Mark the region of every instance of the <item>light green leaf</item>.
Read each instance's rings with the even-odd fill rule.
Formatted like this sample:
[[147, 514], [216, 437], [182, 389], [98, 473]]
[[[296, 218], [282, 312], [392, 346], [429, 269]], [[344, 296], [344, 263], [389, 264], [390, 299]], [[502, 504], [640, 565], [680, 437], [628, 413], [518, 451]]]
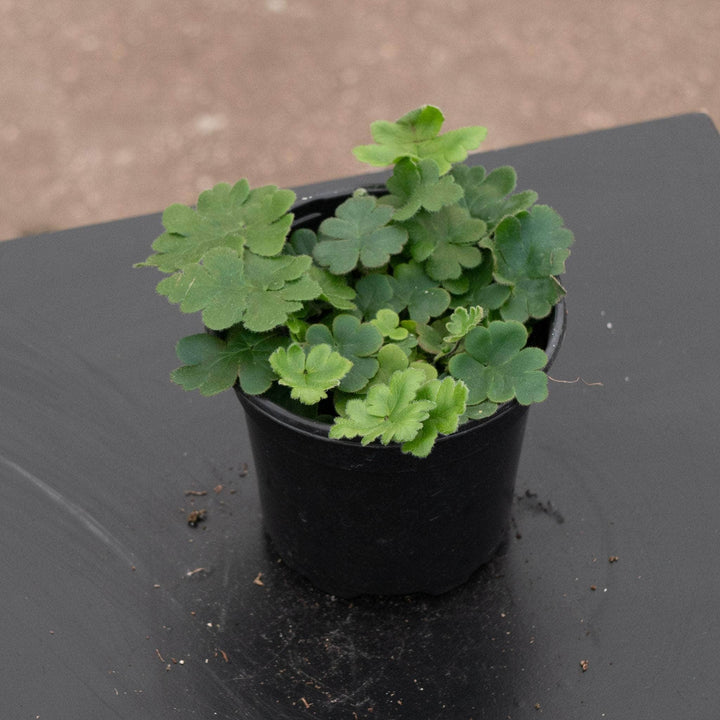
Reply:
[[319, 264], [329, 268], [331, 273], [341, 275], [351, 272], [359, 263], [368, 268], [381, 267], [389, 262], [390, 256], [401, 251], [407, 239], [407, 231], [397, 226], [387, 226], [394, 212], [387, 206], [378, 205], [377, 200], [371, 194], [350, 197], [335, 210], [335, 217], [325, 219], [319, 227], [320, 239], [312, 253]]
[[278, 383], [290, 387], [292, 398], [306, 405], [314, 405], [326, 398], [329, 390], [338, 386], [343, 377], [351, 370], [352, 363], [335, 351], [328, 345], [315, 345], [306, 353], [302, 346], [292, 343], [288, 348], [279, 347], [269, 357], [270, 365], [278, 376]]
[[521, 323], [514, 321], [493, 321], [486, 327], [474, 327], [465, 338], [465, 351], [451, 358], [448, 368], [454, 377], [465, 382], [470, 392], [468, 400], [469, 404], [477, 404], [487, 399], [494, 403], [502, 403], [516, 398], [520, 404], [527, 405], [544, 400], [548, 395], [546, 374], [542, 371], [547, 363], [547, 357], [543, 350], [535, 347], [524, 347], [527, 340], [527, 331]]
[[467, 152], [476, 149], [485, 138], [486, 129], [478, 126], [463, 128], [439, 135], [445, 117], [437, 107], [426, 105], [408, 113], [395, 122], [379, 121], [371, 123], [371, 134], [377, 145], [365, 145], [354, 148], [353, 153], [360, 161], [376, 166], [384, 166], [395, 163], [398, 159], [406, 157], [417, 160], [430, 157], [435, 161], [443, 174], [449, 170], [452, 163], [461, 162], [467, 157]]
[[350, 438], [360, 436], [362, 444], [366, 445], [379, 438], [384, 445], [393, 442], [406, 442], [416, 438], [435, 403], [431, 400], [417, 399], [418, 390], [426, 382], [424, 373], [419, 369], [409, 368], [394, 372], [387, 384], [378, 384], [371, 386], [365, 398], [355, 398], [348, 401], [345, 408], [346, 416], [335, 418], [335, 422], [330, 431], [330, 438]]
[[418, 435], [412, 440], [405, 442], [402, 448], [403, 452], [407, 452], [420, 457], [427, 457], [430, 453], [438, 436], [442, 434], [447, 435], [456, 431], [462, 416], [465, 411], [468, 389], [463, 382], [457, 381], [450, 377], [446, 377], [442, 380], [432, 380], [421, 387], [416, 396], [420, 399], [426, 399], [433, 402], [433, 406]]
[[383, 337], [387, 337], [392, 340], [397, 341], [404, 340], [409, 335], [408, 330], [400, 325], [400, 319], [397, 313], [389, 309], [385, 308], [378, 311], [375, 318], [371, 322], [381, 333]]
[[387, 384], [394, 372], [407, 369], [409, 365], [409, 360], [407, 355], [397, 344], [390, 344], [382, 346], [377, 355], [379, 366], [377, 373], [371, 380], [371, 384]]
[[167, 231], [156, 239], [152, 246], [155, 251], [144, 264], [156, 266], [163, 272], [173, 272], [199, 261], [209, 250], [220, 247], [229, 248], [240, 254], [244, 247], [259, 255], [273, 256], [281, 251], [294, 216], [288, 212], [295, 200], [295, 194], [289, 190], [283, 190], [271, 185], [251, 190], [247, 181], [243, 179], [231, 187], [228, 183], [222, 183], [200, 194], [196, 210], [180, 204], [173, 204], [165, 210], [162, 221]]
[[483, 308], [479, 306], [468, 307], [470, 308], [459, 307], [454, 310], [446, 325], [447, 334], [443, 339], [445, 343], [456, 344], [466, 336], [471, 329], [479, 324], [483, 317], [484, 313]]
[[431, 212], [435, 212], [446, 206], [457, 202], [463, 196], [463, 191], [450, 175], [441, 177], [437, 163], [430, 159], [415, 161], [405, 157], [397, 163], [393, 174], [388, 180], [386, 185], [391, 194], [382, 197], [381, 202], [394, 208], [393, 220], [397, 222], [408, 220], [421, 208]]
[[325, 344], [352, 362], [351, 370], [342, 378], [338, 388], [344, 392], [359, 392], [378, 371], [378, 361], [374, 356], [383, 344], [382, 333], [371, 323], [361, 323], [357, 317], [346, 314], [335, 316], [331, 329], [322, 324], [311, 325], [306, 332], [306, 340], [311, 346]]

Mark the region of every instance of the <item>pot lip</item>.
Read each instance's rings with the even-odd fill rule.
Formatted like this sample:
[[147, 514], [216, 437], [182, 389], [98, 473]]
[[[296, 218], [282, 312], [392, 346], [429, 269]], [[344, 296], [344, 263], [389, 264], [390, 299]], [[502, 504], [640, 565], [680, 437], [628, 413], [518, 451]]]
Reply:
[[[292, 412], [261, 395], [250, 395], [242, 391], [237, 382], [234, 389], [245, 407], [250, 406], [256, 411], [294, 431], [326, 440], [330, 443], [357, 446], [359, 441], [344, 439], [330, 439], [328, 433], [331, 425], [298, 415]], [[544, 349], [549, 359], [543, 370], [547, 372], [555, 360], [565, 334], [567, 315], [565, 299], [563, 298], [553, 308], [548, 318], [550, 323], [547, 343]], [[528, 409], [519, 405], [515, 399], [501, 405], [495, 413], [488, 418], [467, 422], [454, 433], [438, 437], [436, 444], [458, 437], [474, 430], [481, 425], [490, 425], [517, 408]], [[366, 447], [391, 450], [396, 444], [384, 445], [378, 442], [374, 442]]]

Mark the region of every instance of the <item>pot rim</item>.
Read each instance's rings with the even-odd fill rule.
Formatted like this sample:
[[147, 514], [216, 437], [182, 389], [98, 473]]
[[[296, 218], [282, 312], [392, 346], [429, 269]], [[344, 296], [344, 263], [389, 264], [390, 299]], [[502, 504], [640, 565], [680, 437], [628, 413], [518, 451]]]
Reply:
[[[244, 392], [236, 381], [235, 390], [244, 405], [250, 405], [257, 411], [276, 422], [301, 433], [326, 440], [329, 442], [357, 446], [360, 441], [347, 439], [332, 439], [327, 436], [332, 425], [298, 415], [262, 395], [250, 395]], [[549, 360], [543, 369], [546, 373], [555, 361], [565, 333], [567, 313], [564, 297], [553, 308], [548, 318], [550, 323], [547, 343], [544, 349]], [[462, 425], [452, 434], [438, 436], [436, 444], [458, 437], [477, 428], [481, 425], [489, 425], [516, 408], [521, 407], [516, 399], [502, 404], [494, 414], [487, 418], [470, 421]], [[376, 441], [366, 446], [376, 449], [383, 448], [389, 450], [397, 447], [396, 442], [385, 445]]]

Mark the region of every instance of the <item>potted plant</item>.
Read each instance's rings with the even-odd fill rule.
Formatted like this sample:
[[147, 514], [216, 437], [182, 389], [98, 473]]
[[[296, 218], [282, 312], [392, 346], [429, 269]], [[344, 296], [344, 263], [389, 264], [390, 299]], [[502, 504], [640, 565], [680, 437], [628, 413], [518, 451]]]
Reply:
[[375, 167], [393, 166], [385, 185], [359, 188], [345, 197], [329, 194], [298, 201], [293, 191], [270, 185], [252, 189], [246, 180], [217, 186], [200, 194], [196, 208], [173, 204], [163, 214], [164, 233], [153, 242], [154, 253], [143, 263], [167, 274], [156, 290], [186, 313], [201, 312], [205, 330], [179, 340], [176, 351], [182, 365], [171, 374], [174, 382], [209, 396], [234, 387], [245, 409], [267, 531], [284, 560], [324, 590], [340, 595], [442, 592], [459, 584], [495, 554], [507, 527], [527, 407], [548, 397], [547, 370], [564, 330], [564, 291], [559, 282], [573, 237], [558, 214], [529, 190], [515, 193], [516, 173], [510, 166], [491, 170], [462, 163], [484, 138], [486, 129], [472, 126], [440, 134], [444, 118], [439, 108], [427, 105], [410, 112], [395, 122], [377, 121], [370, 126], [375, 143], [354, 148], [355, 157]]

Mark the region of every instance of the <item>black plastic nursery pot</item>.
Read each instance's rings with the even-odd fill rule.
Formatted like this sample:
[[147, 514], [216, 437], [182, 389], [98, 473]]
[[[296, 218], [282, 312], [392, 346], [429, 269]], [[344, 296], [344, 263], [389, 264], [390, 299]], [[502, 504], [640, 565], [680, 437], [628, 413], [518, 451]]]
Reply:
[[[441, 594], [460, 585], [495, 555], [507, 532], [528, 408], [513, 401], [502, 406], [492, 417], [462, 425], [456, 433], [439, 438], [429, 456], [423, 459], [402, 453], [399, 446], [374, 443], [363, 447], [359, 441], [328, 439], [329, 425], [297, 416], [264, 397], [247, 395], [235, 386], [245, 411], [259, 488], [265, 530], [283, 561], [323, 591], [346, 598], [362, 594], [391, 595], [417, 593]], [[558, 350], [565, 328], [565, 305], [563, 301], [535, 329], [530, 341], [546, 350], [550, 366]]]

